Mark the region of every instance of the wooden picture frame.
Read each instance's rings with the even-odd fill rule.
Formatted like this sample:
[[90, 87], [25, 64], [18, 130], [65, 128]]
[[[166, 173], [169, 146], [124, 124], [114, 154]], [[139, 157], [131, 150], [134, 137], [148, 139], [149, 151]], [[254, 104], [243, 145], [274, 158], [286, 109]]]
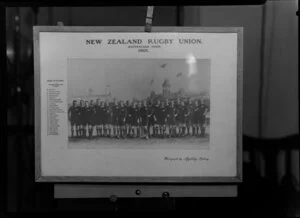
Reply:
[[[144, 33], [144, 27], [93, 27], [49, 26], [34, 26], [33, 30], [34, 44], [34, 56], [35, 100], [35, 182], [77, 182], [126, 183], [195, 183], [238, 183], [242, 181], [242, 116], [243, 82], [243, 27], [152, 27], [152, 33]], [[44, 99], [46, 89], [45, 85], [52, 85], [57, 92], [57, 84], [61, 83], [62, 90], [66, 86], [64, 81], [59, 79], [52, 84], [53, 79], [45, 79], [43, 73], [49, 69], [49, 62], [55, 56], [59, 54], [42, 50], [49, 47], [45, 46], [54, 42], [46, 43], [41, 41], [41, 33], [49, 33], [50, 38], [58, 33], [68, 33], [71, 40], [71, 35], [86, 34], [86, 36], [91, 36], [88, 34], [96, 34], [99, 38], [101, 34], [110, 33], [137, 34], [141, 33], [146, 34], [145, 37], [158, 33], [163, 33], [165, 37], [172, 33], [176, 39], [176, 34], [180, 35], [181, 33], [192, 34], [200, 34], [200, 36], [205, 38], [203, 34], [211, 34], [217, 37], [221, 37], [232, 34], [233, 38], [236, 39], [234, 43], [236, 50], [231, 54], [236, 54], [233, 61], [237, 64], [232, 68], [237, 70], [231, 74], [237, 79], [231, 82], [236, 86], [235, 98], [237, 103], [231, 106], [236, 112], [234, 117], [235, 123], [235, 138], [231, 140], [237, 142], [233, 145], [229, 145], [235, 152], [235, 160], [234, 169], [230, 169], [234, 175], [228, 176], [221, 175], [205, 176], [200, 175], [192, 176], [185, 176], [183, 171], [176, 176], [125, 176], [109, 175], [109, 172], [106, 176], [96, 175], [66, 175], [61, 171], [55, 175], [50, 169], [55, 162], [61, 160], [59, 157], [51, 162], [51, 158], [44, 160], [48, 155], [52, 155], [51, 151], [56, 152], [49, 147], [42, 145], [45, 144], [46, 132], [45, 128], [50, 127], [43, 123], [45, 110]], [[60, 116], [67, 116], [65, 111], [61, 113], [56, 111], [60, 109], [58, 105], [53, 113]], [[53, 139], [52, 143], [56, 143], [55, 137], [59, 137], [56, 135], [49, 136], [48, 141]], [[79, 149], [72, 152], [77, 154], [82, 151]], [[65, 95], [58, 93], [58, 98]], [[209, 166], [206, 174], [214, 174], [209, 172]], [[59, 104], [59, 101], [52, 103], [55, 105]], [[47, 169], [50, 173], [45, 173], [44, 169]], [[75, 47], [73, 53], [78, 53]], [[80, 160], [79, 162], [84, 165], [84, 161]], [[63, 103], [65, 99], [60, 99]], [[182, 165], [182, 170], [186, 167]], [[64, 65], [61, 69], [65, 69]], [[56, 144], [57, 147], [62, 146]], [[175, 175], [176, 170], [173, 169]], [[42, 150], [46, 148], [49, 150]], [[59, 168], [57, 165], [55, 169]], [[224, 86], [224, 89], [228, 88]]]

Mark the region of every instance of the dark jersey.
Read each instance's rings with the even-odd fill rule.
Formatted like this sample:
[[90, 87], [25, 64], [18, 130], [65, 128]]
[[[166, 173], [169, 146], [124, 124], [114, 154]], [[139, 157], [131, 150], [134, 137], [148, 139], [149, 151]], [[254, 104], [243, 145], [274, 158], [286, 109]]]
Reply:
[[101, 125], [106, 124], [106, 109], [103, 105], [98, 108], [99, 113], [99, 117], [98, 115], [100, 122]]
[[183, 107], [183, 113], [185, 118], [189, 117], [190, 113], [190, 110], [188, 106], [184, 106], [186, 107]]
[[84, 111], [83, 113], [84, 110], [84, 107], [83, 106], [79, 106], [78, 109], [78, 118], [80, 121], [81, 123], [83, 120]]
[[118, 119], [119, 107], [117, 105], [113, 105], [112, 108], [112, 121], [114, 125], [117, 125], [118, 123]]
[[137, 108], [132, 108], [132, 125], [138, 125], [139, 123], [139, 109]]
[[192, 103], [188, 104], [188, 105], [190, 112], [190, 117], [192, 118], [194, 112], [195, 106], [193, 103]]
[[119, 107], [118, 112], [118, 122], [120, 126], [125, 125], [126, 115], [126, 108], [124, 107]]
[[83, 124], [84, 118], [84, 114], [85, 116], [84, 111], [85, 111], [84, 106], [78, 106], [78, 116], [79, 124]]
[[140, 109], [140, 116], [142, 125], [145, 126], [148, 124], [148, 119], [149, 121], [148, 114], [148, 107], [146, 106], [142, 106]]
[[131, 106], [127, 106], [126, 111], [127, 109], [126, 120], [126, 124], [132, 124], [133, 120], [133, 107]]
[[97, 105], [94, 105], [93, 108], [93, 114], [95, 118], [96, 116]]
[[170, 106], [168, 106], [166, 111], [167, 123], [169, 125], [174, 125], [175, 123], [175, 117], [176, 109], [174, 107]]
[[99, 123], [100, 119], [101, 110], [99, 109], [101, 109], [100, 106], [101, 105], [95, 105], [95, 116], [98, 123]]
[[161, 110], [159, 105], [155, 105], [154, 107], [153, 105], [153, 113], [154, 115], [157, 120], [161, 118], [160, 113], [161, 115]]
[[159, 107], [155, 110], [157, 111], [156, 114], [158, 123], [161, 125], [165, 124], [166, 112], [166, 108], [164, 107]]
[[202, 104], [197, 107], [197, 112], [196, 112], [198, 116], [204, 116], [204, 114], [206, 111], [207, 109], [208, 111], [208, 107], [204, 104]]
[[70, 116], [70, 121], [73, 122], [77, 121], [78, 117], [78, 108], [77, 106], [73, 106], [73, 105], [69, 108], [68, 112]]
[[93, 105], [91, 108], [91, 116], [90, 117], [92, 126], [93, 125], [97, 125], [98, 124], [97, 115], [97, 110], [98, 106], [97, 105]]
[[156, 106], [151, 106], [149, 107], [148, 108], [148, 114], [149, 124], [150, 126], [155, 124], [157, 121], [156, 114], [155, 116], [156, 112]]
[[140, 109], [140, 115], [142, 119], [147, 119], [148, 117], [148, 110], [149, 110], [147, 106], [142, 106]]
[[184, 106], [183, 110], [183, 114], [185, 122], [188, 122], [190, 120], [191, 110], [190, 105], [185, 105], [187, 106]]
[[179, 122], [183, 122], [184, 120], [184, 107], [180, 105], [177, 105], [176, 108], [176, 121]]
[[167, 106], [166, 110], [166, 114], [167, 118], [173, 117], [174, 119], [175, 115], [175, 108], [171, 106]]
[[138, 119], [141, 120], [141, 111], [142, 107], [137, 107], [138, 113]]
[[111, 124], [112, 120], [112, 116], [111, 116], [112, 114], [112, 110], [110, 106], [111, 105], [106, 105], [105, 108], [105, 114], [106, 124]]
[[148, 112], [148, 107], [146, 106], [142, 106], [140, 109], [140, 114], [141, 118], [145, 118], [143, 119], [147, 118]]
[[86, 115], [89, 122], [93, 120], [94, 118], [94, 106], [88, 106], [90, 107], [86, 107]]
[[81, 113], [83, 124], [84, 124], [88, 123], [89, 119], [89, 112], [88, 107], [82, 107], [81, 109]]
[[199, 106], [195, 108], [195, 119], [197, 124], [203, 124], [205, 121], [205, 113], [208, 109], [208, 107], [206, 105], [202, 104], [199, 105]]

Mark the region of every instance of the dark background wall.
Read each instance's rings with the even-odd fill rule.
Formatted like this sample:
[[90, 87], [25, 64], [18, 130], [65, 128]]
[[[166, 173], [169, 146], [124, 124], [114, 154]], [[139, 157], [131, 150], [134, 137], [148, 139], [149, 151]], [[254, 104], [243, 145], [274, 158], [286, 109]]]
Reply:
[[[299, 130], [298, 125], [298, 35], [297, 31], [298, 19], [296, 15], [297, 1], [291, 0], [281, 0], [277, 1], [267, 1], [266, 5], [238, 6], [187, 6], [183, 7], [169, 6], [156, 6], [154, 10], [153, 26], [244, 26], [244, 108], [243, 123], [244, 143], [245, 185], [250, 185], [240, 189], [240, 193], [249, 194], [249, 190], [254, 190], [263, 187], [263, 182], [257, 181], [267, 181], [276, 188], [277, 193], [281, 193], [278, 189], [288, 174], [294, 191], [299, 189], [299, 151], [297, 147]], [[7, 200], [8, 211], [52, 211], [60, 205], [59, 209], [73, 205], [79, 208], [92, 209], [100, 202], [90, 201], [54, 201], [53, 196], [53, 184], [34, 184], [34, 144], [33, 125], [34, 121], [32, 27], [34, 25], [56, 25], [58, 21], [62, 21], [64, 25], [81, 26], [143, 26], [145, 22], [146, 6], [125, 7], [42, 7], [38, 8], [24, 7], [9, 7], [6, 11], [7, 63], [8, 91], [8, 99], [7, 122], [9, 127], [7, 156], [8, 165]], [[157, 201], [143, 203], [131, 200], [119, 204], [119, 208], [146, 208], [175, 209], [192, 207], [197, 208], [195, 201], [183, 201], [179, 200], [166, 203]], [[116, 206], [101, 200], [102, 207], [113, 210]], [[267, 200], [271, 195], [254, 192], [258, 195], [264, 196]], [[237, 201], [231, 200], [230, 204], [237, 205]], [[214, 200], [222, 204], [223, 200]]]

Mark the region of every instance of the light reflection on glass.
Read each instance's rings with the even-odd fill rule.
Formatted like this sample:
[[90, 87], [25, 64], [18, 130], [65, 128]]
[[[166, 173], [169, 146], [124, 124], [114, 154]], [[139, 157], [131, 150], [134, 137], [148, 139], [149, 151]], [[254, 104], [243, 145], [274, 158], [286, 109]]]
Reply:
[[189, 54], [186, 59], [186, 62], [188, 66], [188, 76], [187, 74], [188, 80], [188, 88], [190, 92], [195, 92], [199, 89], [198, 88], [197, 80], [193, 79], [193, 78], [197, 73], [198, 72], [197, 67], [197, 61], [194, 55], [193, 54]]

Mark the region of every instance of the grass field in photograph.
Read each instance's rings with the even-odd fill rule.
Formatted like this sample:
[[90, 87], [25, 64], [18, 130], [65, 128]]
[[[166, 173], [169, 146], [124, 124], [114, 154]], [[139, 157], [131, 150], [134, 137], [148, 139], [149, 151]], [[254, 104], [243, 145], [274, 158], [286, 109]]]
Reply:
[[68, 148], [85, 149], [181, 149], [188, 150], [209, 149], [209, 136], [201, 137], [203, 138], [192, 136], [186, 136], [181, 138], [152, 138], [148, 139], [138, 138], [127, 138], [123, 139], [109, 138], [96, 138], [90, 139], [74, 138], [70, 138]]

